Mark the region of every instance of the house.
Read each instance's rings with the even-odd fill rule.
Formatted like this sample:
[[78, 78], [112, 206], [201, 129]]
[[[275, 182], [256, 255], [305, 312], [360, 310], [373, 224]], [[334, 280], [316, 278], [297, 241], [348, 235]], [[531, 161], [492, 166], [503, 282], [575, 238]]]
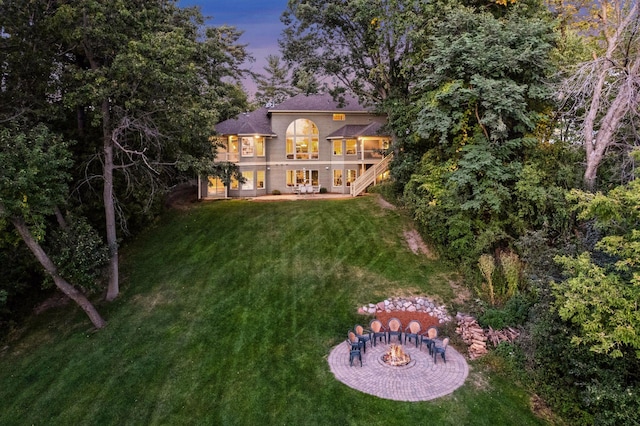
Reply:
[[[343, 102], [336, 102], [330, 94], [310, 95], [299, 94], [275, 106], [264, 107], [252, 112], [245, 113], [216, 125], [217, 139], [221, 146], [215, 161], [235, 163], [240, 169], [245, 182], [241, 184], [236, 180], [232, 181], [228, 191], [229, 197], [252, 197], [271, 194], [277, 191], [284, 194], [305, 191], [311, 186], [316, 193], [321, 188], [326, 188], [327, 192], [357, 195], [370, 185], [385, 177], [389, 157], [384, 157], [389, 145], [389, 137], [379, 133], [386, 119], [364, 107], [353, 97], [347, 96]], [[204, 199], [223, 198], [226, 194], [223, 182], [218, 178], [210, 176], [200, 181], [199, 197]], [[366, 179], [360, 179], [359, 191], [354, 191], [356, 181], [360, 176]]]

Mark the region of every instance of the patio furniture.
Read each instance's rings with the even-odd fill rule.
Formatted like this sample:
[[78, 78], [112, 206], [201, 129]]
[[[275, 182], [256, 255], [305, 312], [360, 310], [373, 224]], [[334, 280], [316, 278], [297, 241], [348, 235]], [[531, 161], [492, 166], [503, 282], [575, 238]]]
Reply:
[[411, 320], [407, 326], [404, 331], [404, 343], [407, 344], [407, 338], [411, 343], [411, 339], [414, 339], [415, 345], [417, 349], [419, 343], [421, 343], [421, 338], [420, 334], [422, 327], [418, 320]]
[[377, 319], [373, 319], [368, 326], [371, 331], [373, 344], [375, 347], [379, 338], [384, 338], [385, 345], [387, 342], [387, 333], [381, 321]]
[[349, 330], [348, 333], [348, 337], [347, 341], [351, 344], [351, 349], [358, 349], [358, 350], [362, 349], [362, 347], [363, 343], [359, 340], [357, 336], [353, 330]]
[[427, 328], [427, 330], [421, 339], [420, 346], [421, 348], [423, 343], [426, 344], [429, 354], [432, 354], [433, 348], [432, 350], [434, 343], [435, 345], [435, 340], [438, 336], [438, 331], [437, 327], [433, 326]]
[[371, 338], [371, 333], [369, 330], [365, 330], [363, 326], [358, 324], [356, 324], [354, 328], [354, 331], [360, 342], [362, 342], [364, 351], [366, 354], [366, 343], [370, 341], [370, 345], [372, 345]]
[[360, 352], [360, 349], [359, 342], [354, 345], [352, 340], [349, 337], [347, 340], [347, 345], [349, 345], [349, 366], [353, 368], [353, 360], [357, 358], [360, 362], [360, 367], [362, 367], [362, 352]]
[[442, 340], [442, 346], [438, 346], [437, 343], [434, 343], [433, 350], [434, 364], [437, 364], [437, 357], [439, 353], [446, 364], [446, 360], [445, 353], [449, 342], [449, 338], [448, 337]]
[[390, 343], [391, 341], [391, 337], [395, 334], [398, 338], [398, 342], [401, 343], [402, 339], [401, 340], [402, 332], [402, 325], [399, 319], [395, 318], [391, 318], [388, 322], [387, 327], [388, 342]]

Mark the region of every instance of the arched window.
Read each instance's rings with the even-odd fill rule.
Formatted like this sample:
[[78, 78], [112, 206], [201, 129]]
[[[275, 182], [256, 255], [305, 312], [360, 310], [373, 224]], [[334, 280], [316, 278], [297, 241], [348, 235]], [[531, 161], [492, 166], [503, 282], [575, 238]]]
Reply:
[[286, 133], [286, 153], [288, 159], [305, 160], [314, 159], [318, 159], [319, 151], [319, 134], [317, 126], [311, 120], [305, 119], [297, 119], [288, 126]]

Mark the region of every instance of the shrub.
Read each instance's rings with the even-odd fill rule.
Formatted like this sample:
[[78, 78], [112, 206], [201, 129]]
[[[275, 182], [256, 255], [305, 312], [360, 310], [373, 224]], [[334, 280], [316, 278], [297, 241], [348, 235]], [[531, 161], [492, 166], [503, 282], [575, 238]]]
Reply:
[[502, 269], [502, 273], [506, 281], [506, 285], [505, 294], [506, 298], [511, 298], [517, 293], [521, 279], [523, 266], [517, 254], [513, 252], [500, 252], [499, 258]]
[[272, 195], [281, 195], [281, 191], [276, 189], [272, 191]]
[[324, 194], [326, 194], [328, 191], [326, 187], [321, 187], [319, 191], [319, 193]]
[[493, 273], [495, 269], [495, 262], [493, 256], [486, 254], [480, 256], [478, 263], [478, 266], [482, 274], [486, 281], [488, 288], [488, 293], [490, 302], [493, 306], [495, 303], [495, 297], [492, 278]]
[[518, 294], [508, 300], [503, 309], [487, 309], [484, 314], [479, 317], [479, 322], [482, 327], [491, 327], [495, 329], [501, 329], [507, 327], [514, 327], [522, 325], [527, 321], [528, 316], [532, 303], [526, 295]]
[[[81, 288], [86, 294], [102, 290], [99, 281], [103, 268], [109, 261], [108, 249], [96, 231], [84, 217], [71, 216], [67, 218], [68, 224], [67, 229], [57, 229], [52, 232], [48, 244], [52, 252], [52, 258], [58, 267], [60, 274], [76, 286]], [[46, 276], [46, 285], [52, 285], [52, 280]]]

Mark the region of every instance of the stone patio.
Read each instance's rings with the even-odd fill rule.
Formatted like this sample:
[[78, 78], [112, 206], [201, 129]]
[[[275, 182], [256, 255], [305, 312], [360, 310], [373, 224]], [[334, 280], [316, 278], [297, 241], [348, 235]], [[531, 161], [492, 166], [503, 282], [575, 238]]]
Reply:
[[381, 358], [390, 345], [379, 342], [375, 347], [367, 345], [366, 352], [362, 356], [363, 365], [356, 359], [351, 367], [349, 361], [349, 346], [345, 341], [332, 349], [327, 359], [331, 370], [337, 379], [352, 388], [381, 398], [402, 401], [427, 401], [450, 394], [456, 389], [463, 385], [468, 375], [468, 365], [463, 356], [452, 347], [448, 346], [446, 352], [446, 364], [439, 357], [436, 365], [429, 354], [425, 346], [421, 349], [408, 342], [402, 349], [411, 356], [412, 361], [406, 366], [396, 367], [385, 364]]

